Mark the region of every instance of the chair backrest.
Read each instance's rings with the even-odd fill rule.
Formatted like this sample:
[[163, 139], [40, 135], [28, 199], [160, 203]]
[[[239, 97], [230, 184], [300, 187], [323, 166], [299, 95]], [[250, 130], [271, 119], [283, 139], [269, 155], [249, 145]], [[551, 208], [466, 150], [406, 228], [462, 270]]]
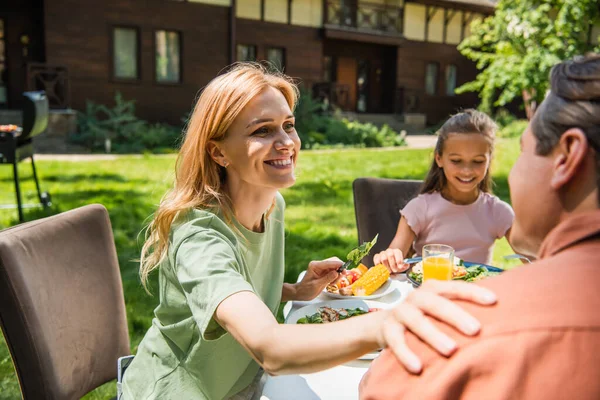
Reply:
[[363, 263], [369, 266], [373, 265], [373, 256], [388, 247], [396, 233], [400, 216], [400, 210], [413, 198], [417, 196], [423, 182], [418, 180], [403, 180], [376, 178], [358, 178], [353, 183], [354, 203], [359, 244], [372, 239], [375, 235], [379, 234], [378, 240], [369, 254], [363, 259]]
[[129, 340], [121, 277], [108, 213], [102, 205], [90, 205], [47, 218], [16, 226], [0, 232], [0, 323], [13, 359], [24, 399], [78, 399], [100, 385], [116, 378], [116, 364], [119, 357], [129, 354]]

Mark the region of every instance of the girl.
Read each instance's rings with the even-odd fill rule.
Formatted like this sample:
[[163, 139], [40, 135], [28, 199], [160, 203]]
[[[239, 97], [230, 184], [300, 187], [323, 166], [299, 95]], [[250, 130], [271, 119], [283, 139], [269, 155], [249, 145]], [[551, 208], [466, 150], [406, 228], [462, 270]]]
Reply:
[[489, 264], [495, 240], [509, 235], [514, 216], [512, 207], [491, 194], [491, 180], [490, 167], [497, 125], [484, 113], [469, 109], [453, 116], [439, 129], [434, 159], [419, 196], [409, 202], [402, 210], [397, 232], [388, 249], [379, 253], [374, 256], [374, 263], [383, 263], [393, 272], [401, 272], [409, 268], [402, 260], [412, 247], [419, 256], [424, 245], [430, 243], [440, 243], [449, 245], [455, 249], [457, 257], [468, 261]]
[[278, 324], [275, 316], [281, 301], [313, 299], [339, 275], [335, 272], [343, 263], [339, 260], [312, 261], [302, 282], [295, 284], [284, 283], [284, 201], [278, 190], [293, 185], [300, 144], [292, 111], [297, 99], [297, 89], [287, 77], [266, 72], [261, 66], [240, 64], [207, 85], [197, 102], [179, 154], [174, 187], [162, 200], [149, 228], [149, 237], [143, 248], [140, 274], [145, 287], [149, 272], [158, 268], [160, 301], [151, 327], [140, 344], [134, 360], [124, 376], [123, 391], [125, 399], [250, 399], [256, 392], [263, 368], [269, 374], [313, 372], [340, 364], [383, 346], [389, 346], [410, 371], [421, 371], [420, 361], [405, 346], [403, 329], [408, 328], [444, 355], [456, 350], [456, 343], [432, 325], [422, 314], [434, 315], [468, 334], [476, 334], [479, 323], [445, 297], [469, 299], [482, 305], [495, 302], [493, 293], [473, 285], [428, 286], [430, 293], [419, 291], [395, 308], [320, 326]]

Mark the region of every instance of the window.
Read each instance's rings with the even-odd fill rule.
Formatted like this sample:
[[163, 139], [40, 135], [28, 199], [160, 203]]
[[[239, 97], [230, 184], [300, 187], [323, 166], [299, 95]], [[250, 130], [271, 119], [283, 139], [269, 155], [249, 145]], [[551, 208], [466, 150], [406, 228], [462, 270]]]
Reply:
[[454, 96], [455, 94], [456, 85], [457, 81], [457, 69], [456, 65], [447, 65], [445, 71], [446, 91], [446, 95], [450, 96]]
[[137, 28], [126, 28], [118, 27], [113, 29], [113, 75], [115, 78], [122, 79], [134, 80], [139, 78], [139, 69], [138, 65], [139, 55], [139, 36]]
[[285, 65], [285, 50], [282, 48], [267, 48], [267, 61], [276, 68], [280, 71], [284, 71]]
[[240, 61], [256, 61], [256, 46], [250, 45], [244, 45], [241, 44], [237, 45], [237, 60]]
[[426, 73], [425, 90], [427, 95], [433, 95], [437, 94], [437, 86], [439, 66], [437, 63], [428, 63], [426, 67]]
[[162, 30], [155, 31], [155, 73], [156, 81], [160, 83], [179, 83], [181, 80], [181, 44], [179, 32]]

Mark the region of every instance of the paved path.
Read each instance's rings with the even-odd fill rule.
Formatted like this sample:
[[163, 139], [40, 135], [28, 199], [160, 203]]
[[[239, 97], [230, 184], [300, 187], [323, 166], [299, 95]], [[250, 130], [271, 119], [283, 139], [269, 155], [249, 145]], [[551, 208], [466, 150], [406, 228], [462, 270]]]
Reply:
[[[106, 161], [115, 160], [121, 157], [126, 157], [141, 158], [145, 155], [125, 155], [103, 154], [35, 154], [35, 160], [71, 161], [73, 162], [90, 161]], [[419, 149], [434, 148], [437, 140], [437, 136], [431, 135], [407, 135], [406, 139], [408, 146], [403, 149]], [[380, 148], [379, 150], [385, 151], [388, 150], [398, 150], [404, 148], [391, 147], [393, 148]], [[164, 155], [155, 155], [152, 157], [169, 157], [173, 155], [166, 154]], [[317, 151], [330, 152], [339, 150], [313, 150]], [[375, 151], [375, 148], [370, 149]]]
[[437, 139], [437, 135], [407, 135], [405, 138], [407, 142], [409, 148], [434, 148], [436, 144]]

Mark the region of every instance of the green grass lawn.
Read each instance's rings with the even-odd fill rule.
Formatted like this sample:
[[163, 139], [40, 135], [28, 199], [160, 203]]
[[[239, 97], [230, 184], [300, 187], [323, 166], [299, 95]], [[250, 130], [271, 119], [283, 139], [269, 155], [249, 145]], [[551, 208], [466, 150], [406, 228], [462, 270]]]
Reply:
[[[132, 347], [134, 351], [151, 322], [152, 312], [158, 299], [145, 294], [138, 280], [136, 259], [141, 247], [140, 232], [164, 193], [171, 185], [175, 156], [148, 156], [144, 157], [123, 157], [113, 161], [70, 162], [48, 161], [37, 163], [43, 189], [51, 193], [54, 206], [48, 210], [29, 209], [25, 211], [27, 221], [93, 203], [103, 204], [109, 211], [121, 268]], [[300, 157], [297, 182], [295, 186], [282, 192], [287, 202], [286, 221], [286, 281], [294, 281], [310, 260], [336, 256], [343, 258], [357, 242], [351, 186], [354, 178], [366, 176], [405, 179], [422, 179], [429, 168], [431, 150], [390, 149], [355, 149], [357, 150], [305, 151]], [[503, 200], [509, 201], [507, 179], [508, 173], [518, 153], [518, 142], [514, 139], [499, 142], [494, 168], [495, 191]], [[0, 400], [20, 398], [19, 388], [7, 347], [0, 336]], [[0, 204], [14, 202], [11, 168], [0, 168]], [[31, 180], [31, 167], [24, 161], [18, 168], [23, 178], [22, 188], [26, 202], [35, 202], [35, 188]], [[511, 267], [501, 257], [512, 252], [503, 239], [495, 248], [494, 264], [503, 267]], [[86, 397], [86, 399], [105, 399], [116, 394], [114, 383], [109, 383]], [[17, 224], [16, 210], [0, 210], [0, 229]]]

